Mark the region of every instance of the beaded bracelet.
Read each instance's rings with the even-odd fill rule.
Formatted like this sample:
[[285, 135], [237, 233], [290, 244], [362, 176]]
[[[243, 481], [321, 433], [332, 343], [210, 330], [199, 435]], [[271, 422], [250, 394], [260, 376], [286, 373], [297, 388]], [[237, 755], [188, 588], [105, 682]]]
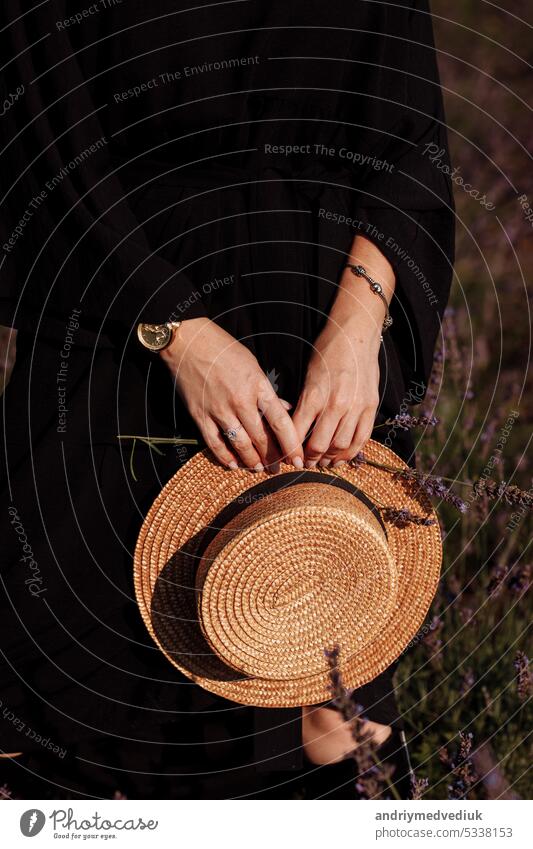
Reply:
[[392, 325], [393, 321], [392, 317], [390, 316], [388, 303], [384, 295], [382, 286], [370, 276], [362, 265], [347, 264], [346, 267], [350, 269], [355, 276], [362, 277], [367, 280], [372, 291], [380, 297], [385, 306], [386, 314], [382, 327], [382, 332], [385, 332]]

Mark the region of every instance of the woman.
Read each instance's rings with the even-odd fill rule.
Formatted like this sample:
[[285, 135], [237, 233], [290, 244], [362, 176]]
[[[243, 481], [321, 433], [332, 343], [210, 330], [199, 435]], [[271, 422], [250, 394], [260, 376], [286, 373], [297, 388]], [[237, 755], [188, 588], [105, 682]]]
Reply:
[[[153, 498], [192, 449], [186, 446], [160, 454], [138, 446], [130, 469], [130, 435], [199, 438], [224, 465], [275, 469], [281, 457], [298, 468], [343, 463], [357, 455], [377, 423], [422, 400], [452, 274], [453, 212], [449, 178], [427, 158], [437, 148], [447, 162], [446, 133], [427, 3], [270, 3], [254, 0], [188, 5], [163, 0], [148, 11], [143, 4], [47, 2], [26, 13], [18, 0], [8, 0], [1, 33], [8, 61], [4, 82], [1, 322], [18, 330], [16, 366], [4, 397], [4, 522], [3, 589], [1, 749], [24, 754], [9, 761], [10, 781], [31, 781], [35, 796], [110, 795], [117, 789], [141, 797], [290, 796], [304, 791], [317, 795], [350, 792], [351, 778], [328, 764], [348, 768], [349, 736], [336, 714], [328, 709], [275, 711], [244, 708], [214, 697], [182, 679], [150, 643], [132, 599], [131, 558], [138, 528]], [[398, 722], [389, 670], [354, 695], [365, 707], [377, 743], [385, 742]], [[159, 353], [150, 353], [138, 339], [138, 325], [182, 322]], [[407, 433], [392, 429], [388, 444], [409, 462], [414, 449]], [[383, 298], [347, 266], [356, 264], [381, 285]], [[388, 304], [394, 325], [382, 333]]]

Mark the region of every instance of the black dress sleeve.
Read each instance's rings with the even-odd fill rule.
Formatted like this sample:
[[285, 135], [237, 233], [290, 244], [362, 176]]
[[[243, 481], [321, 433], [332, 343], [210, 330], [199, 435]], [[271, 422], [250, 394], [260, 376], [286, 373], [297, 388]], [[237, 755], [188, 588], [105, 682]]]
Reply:
[[[106, 101], [96, 102], [80, 60], [86, 49], [98, 50], [105, 64], [107, 39], [104, 35], [93, 44], [74, 47], [73, 40], [82, 29], [78, 24], [62, 25], [83, 4], [52, 0], [28, 12], [21, 0], [7, 0], [1, 10], [1, 54], [6, 65], [0, 91], [5, 113], [0, 121], [0, 246], [0, 323], [30, 330], [40, 315], [62, 318], [75, 307], [81, 308], [84, 322], [99, 328], [104, 323], [128, 333], [137, 321], [163, 322], [172, 317], [193, 318], [204, 314], [201, 298], [189, 278], [158, 253], [151, 250], [145, 233], [112, 165], [112, 140], [104, 132]], [[105, 17], [103, 13], [91, 19], [91, 33], [95, 33], [94, 22]]]
[[421, 399], [431, 371], [435, 343], [451, 285], [454, 256], [454, 210], [444, 109], [434, 46], [431, 15], [427, 0], [408, 0], [406, 4], [388, 6], [381, 55], [376, 65], [372, 96], [374, 119], [371, 128], [358, 128], [351, 140], [358, 150], [364, 138], [369, 155], [366, 176], [359, 184], [354, 215], [358, 223], [357, 232], [374, 242], [392, 265], [396, 274], [396, 291], [391, 310], [394, 322], [391, 332], [406, 378], [418, 382], [417, 398]]

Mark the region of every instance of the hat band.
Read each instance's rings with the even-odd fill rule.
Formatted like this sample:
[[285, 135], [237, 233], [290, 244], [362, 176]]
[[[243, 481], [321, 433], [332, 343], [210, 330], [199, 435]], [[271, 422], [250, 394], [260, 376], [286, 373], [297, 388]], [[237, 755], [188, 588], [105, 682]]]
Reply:
[[248, 507], [267, 497], [297, 484], [306, 483], [318, 483], [339, 488], [349, 493], [360, 500], [373, 514], [387, 538], [387, 530], [377, 507], [362, 490], [343, 478], [312, 471], [290, 472], [274, 476], [244, 491], [224, 507], [211, 522], [198, 547], [197, 555], [200, 560], [206, 550], [217, 534], [232, 520]]

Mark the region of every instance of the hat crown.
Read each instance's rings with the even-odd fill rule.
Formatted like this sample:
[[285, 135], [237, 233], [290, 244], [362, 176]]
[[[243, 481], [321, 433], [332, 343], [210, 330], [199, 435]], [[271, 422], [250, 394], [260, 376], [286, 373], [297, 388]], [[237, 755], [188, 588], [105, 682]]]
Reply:
[[355, 495], [325, 482], [296, 484], [257, 499], [218, 531], [206, 550], [197, 574], [197, 587], [200, 591], [199, 612], [203, 630], [214, 651], [231, 667], [247, 674], [276, 679], [305, 677], [326, 668], [324, 649], [334, 640], [354, 654], [368, 644], [390, 616], [396, 599], [397, 579], [395, 562], [389, 551], [385, 532], [370, 508]]

